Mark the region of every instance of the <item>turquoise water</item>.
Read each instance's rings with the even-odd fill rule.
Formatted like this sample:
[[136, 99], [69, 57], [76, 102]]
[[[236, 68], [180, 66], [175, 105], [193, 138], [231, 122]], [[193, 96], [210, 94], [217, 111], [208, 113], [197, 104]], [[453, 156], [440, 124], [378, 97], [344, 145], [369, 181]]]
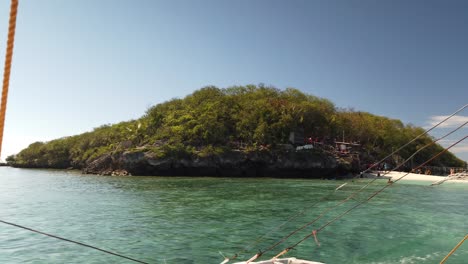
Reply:
[[[258, 249], [264, 249], [296, 227], [314, 219], [324, 209], [332, 206], [363, 185], [363, 181], [356, 181], [321, 202], [319, 206], [311, 208], [276, 232], [268, 232], [291, 216], [314, 204], [344, 182], [295, 179], [267, 179], [190, 178], [182, 177], [110, 177], [85, 175], [75, 172], [44, 170], [27, 170], [2, 167], [0, 171], [0, 219], [31, 227], [65, 237], [94, 245], [152, 263], [219, 263], [224, 259], [220, 254], [231, 255], [252, 244], [259, 236], [269, 233], [264, 241], [252, 246], [253, 251], [241, 255], [246, 259], [255, 254]], [[468, 184], [448, 184], [429, 188], [426, 183], [400, 182], [387, 189], [383, 193], [323, 230], [318, 236], [321, 246], [316, 245], [313, 238], [306, 241], [288, 255], [329, 263], [438, 263], [468, 231]], [[60, 241], [0, 223], [0, 263], [133, 263], [91, 249]], [[264, 255], [271, 256], [297, 241], [319, 226], [356, 203], [352, 201], [318, 221], [316, 225], [293, 237], [281, 246]], [[468, 244], [464, 244], [447, 263], [468, 263]], [[383, 186], [386, 182], [378, 182], [355, 198], [359, 201]]]

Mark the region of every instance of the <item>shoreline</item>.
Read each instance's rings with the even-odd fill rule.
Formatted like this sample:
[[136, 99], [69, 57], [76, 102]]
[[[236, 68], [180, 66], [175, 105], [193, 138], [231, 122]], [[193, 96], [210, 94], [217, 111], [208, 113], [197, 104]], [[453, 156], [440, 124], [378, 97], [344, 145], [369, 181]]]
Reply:
[[363, 178], [374, 178], [389, 179], [392, 181], [400, 180], [405, 181], [420, 181], [431, 182], [434, 184], [439, 182], [442, 183], [446, 182], [457, 183], [468, 183], [468, 177], [463, 178], [455, 177], [451, 178], [450, 175], [446, 176], [429, 175], [412, 173], [393, 171], [388, 172], [380, 171], [381, 176], [377, 176], [378, 172], [366, 173]]
[[[111, 171], [112, 173], [105, 174], [97, 173], [86, 173], [79, 169], [47, 168], [35, 168], [19, 167], [5, 166], [11, 168], [37, 170], [74, 171], [84, 175], [89, 174], [103, 176], [121, 176], [144, 177], [200, 177], [229, 178], [267, 178], [290, 179], [307, 179], [324, 180], [328, 179], [341, 180], [348, 180], [357, 176], [350, 176], [354, 173], [349, 172], [346, 174], [339, 173], [334, 175], [330, 175], [324, 178], [322, 173], [311, 175], [302, 170], [292, 174], [274, 174], [276, 173], [270, 174], [266, 171], [260, 175], [245, 175], [233, 173], [229, 175], [192, 174], [160, 174], [134, 175], [127, 173], [119, 173], [119, 170]], [[444, 183], [468, 183], [468, 174], [464, 173], [463, 175], [457, 174], [444, 176], [434, 175], [430, 175], [393, 171], [388, 172], [382, 171], [373, 171], [362, 174], [364, 176], [356, 179], [375, 179], [397, 181], [415, 181], [432, 183], [430, 185], [438, 185]]]

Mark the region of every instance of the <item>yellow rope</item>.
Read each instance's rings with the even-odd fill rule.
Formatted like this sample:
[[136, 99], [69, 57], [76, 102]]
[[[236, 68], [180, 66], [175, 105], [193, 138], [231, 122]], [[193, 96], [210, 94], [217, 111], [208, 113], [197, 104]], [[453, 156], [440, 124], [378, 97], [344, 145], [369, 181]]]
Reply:
[[1, 101], [0, 110], [0, 156], [1, 154], [2, 147], [4, 128], [8, 93], [10, 77], [13, 52], [16, 23], [16, 21], [18, 4], [18, 0], [12, 0], [11, 2], [9, 23], [7, 44], [5, 62], [3, 80], [3, 85]]
[[467, 235], [456, 245], [440, 263], [441, 264], [445, 263], [448, 258], [464, 243], [464, 241], [468, 239], [468, 235]]
[[278, 254], [271, 259], [274, 260], [289, 252], [290, 250], [290, 248], [287, 248], [285, 249]]

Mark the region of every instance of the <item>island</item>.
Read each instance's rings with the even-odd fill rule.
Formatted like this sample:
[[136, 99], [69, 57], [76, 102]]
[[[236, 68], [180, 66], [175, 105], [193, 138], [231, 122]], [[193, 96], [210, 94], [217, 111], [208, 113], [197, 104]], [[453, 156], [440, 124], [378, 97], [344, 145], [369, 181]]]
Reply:
[[[204, 87], [181, 99], [174, 99], [150, 107], [141, 118], [114, 124], [103, 125], [83, 134], [42, 142], [34, 142], [16, 155], [9, 156], [6, 160], [9, 166], [24, 168], [80, 169], [85, 173], [108, 175], [130, 175], [265, 177], [337, 178], [364, 170], [387, 156], [391, 152], [424, 132], [422, 128], [393, 119], [365, 112], [338, 108], [329, 100], [304, 93], [297, 89], [289, 88], [283, 90], [263, 85], [248, 85], [225, 88]], [[411, 170], [412, 166], [422, 163], [444, 149], [428, 135], [424, 135], [402, 150], [388, 158], [378, 166], [392, 167], [406, 159], [422, 147], [427, 146], [411, 159], [411, 164], [406, 164], [400, 169]], [[450, 152], [446, 152], [428, 165], [442, 167], [462, 167], [467, 165]]]

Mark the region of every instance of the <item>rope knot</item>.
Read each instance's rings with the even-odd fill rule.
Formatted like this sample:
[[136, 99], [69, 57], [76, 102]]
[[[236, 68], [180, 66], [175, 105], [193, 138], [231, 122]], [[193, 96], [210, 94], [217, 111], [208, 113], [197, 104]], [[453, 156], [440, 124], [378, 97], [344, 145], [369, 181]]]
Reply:
[[262, 257], [263, 252], [259, 251], [258, 253], [248, 260], [247, 259], [246, 264], [248, 264], [253, 261], [260, 257], [261, 255]]
[[314, 239], [317, 245], [320, 247], [320, 242], [318, 240], [317, 235], [318, 231], [317, 230], [313, 230], [312, 233], [314, 237]]

